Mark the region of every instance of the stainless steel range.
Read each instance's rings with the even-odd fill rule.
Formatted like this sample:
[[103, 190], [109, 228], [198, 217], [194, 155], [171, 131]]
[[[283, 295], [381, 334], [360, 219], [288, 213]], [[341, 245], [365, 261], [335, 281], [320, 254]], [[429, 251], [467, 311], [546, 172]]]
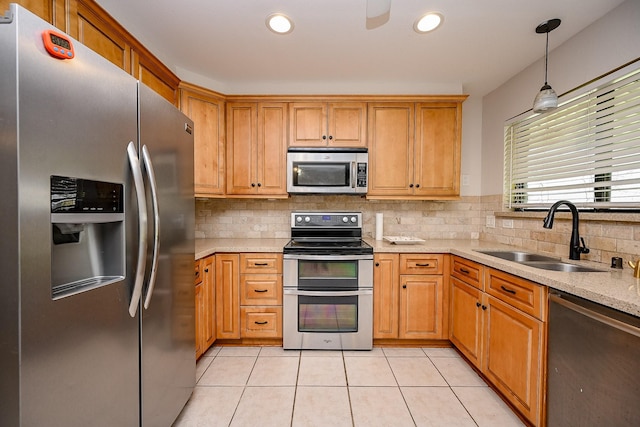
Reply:
[[284, 284], [283, 315], [283, 348], [288, 349], [323, 349], [368, 350], [372, 349], [373, 289], [373, 248], [362, 240], [362, 214], [350, 212], [304, 212], [291, 214], [291, 240], [284, 248], [283, 280]]

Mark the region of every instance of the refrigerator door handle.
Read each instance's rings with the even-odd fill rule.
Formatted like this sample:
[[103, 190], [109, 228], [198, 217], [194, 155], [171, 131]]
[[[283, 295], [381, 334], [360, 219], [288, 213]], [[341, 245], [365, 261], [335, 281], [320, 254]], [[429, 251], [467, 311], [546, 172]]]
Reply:
[[127, 148], [128, 158], [132, 173], [138, 207], [138, 226], [139, 230], [138, 257], [133, 290], [129, 307], [129, 313], [131, 317], [135, 317], [141, 296], [146, 266], [147, 238], [147, 222], [148, 224], [145, 192], [143, 178], [137, 151], [133, 142], [130, 142]]
[[148, 310], [155, 285], [159, 255], [160, 235], [160, 218], [158, 204], [157, 188], [154, 170], [149, 152], [146, 145], [143, 145], [142, 150], [142, 157], [144, 166], [148, 176], [150, 187], [154, 220], [154, 232], [153, 251], [152, 264], [148, 283], [147, 292], [144, 301], [144, 308]]

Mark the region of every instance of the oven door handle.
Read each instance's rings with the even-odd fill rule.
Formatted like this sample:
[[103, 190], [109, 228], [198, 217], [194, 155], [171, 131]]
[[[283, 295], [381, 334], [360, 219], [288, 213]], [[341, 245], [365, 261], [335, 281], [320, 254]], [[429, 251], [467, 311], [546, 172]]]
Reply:
[[332, 261], [336, 260], [339, 261], [362, 260], [373, 260], [373, 254], [351, 255], [313, 255], [291, 254], [284, 254], [283, 257], [285, 259], [302, 260], [311, 260]]
[[356, 296], [369, 295], [373, 295], [373, 288], [368, 288], [366, 289], [362, 289], [355, 291], [306, 291], [295, 289], [283, 289], [284, 295], [308, 296], [327, 297]]

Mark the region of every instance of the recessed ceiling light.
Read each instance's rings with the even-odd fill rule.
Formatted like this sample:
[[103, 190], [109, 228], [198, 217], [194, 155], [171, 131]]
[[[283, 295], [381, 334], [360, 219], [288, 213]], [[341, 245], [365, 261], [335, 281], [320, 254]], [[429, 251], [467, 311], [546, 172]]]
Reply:
[[274, 32], [278, 34], [287, 34], [293, 31], [294, 26], [293, 22], [290, 18], [283, 14], [279, 13], [275, 13], [268, 16], [266, 20], [266, 24], [269, 29]]
[[414, 30], [419, 33], [424, 33], [432, 31], [438, 28], [441, 24], [444, 18], [440, 13], [431, 12], [424, 15], [420, 18], [414, 23]]

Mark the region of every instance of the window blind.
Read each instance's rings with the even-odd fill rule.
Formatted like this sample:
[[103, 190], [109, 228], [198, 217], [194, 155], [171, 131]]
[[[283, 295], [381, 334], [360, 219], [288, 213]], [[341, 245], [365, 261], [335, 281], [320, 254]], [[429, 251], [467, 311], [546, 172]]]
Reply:
[[549, 112], [516, 119], [505, 126], [504, 141], [504, 203], [507, 208], [546, 208], [556, 201], [565, 199], [582, 208], [615, 208], [640, 209], [640, 68], [632, 71], [627, 70], [620, 76], [590, 85], [589, 89], [564, 101], [561, 96], [559, 107]]

